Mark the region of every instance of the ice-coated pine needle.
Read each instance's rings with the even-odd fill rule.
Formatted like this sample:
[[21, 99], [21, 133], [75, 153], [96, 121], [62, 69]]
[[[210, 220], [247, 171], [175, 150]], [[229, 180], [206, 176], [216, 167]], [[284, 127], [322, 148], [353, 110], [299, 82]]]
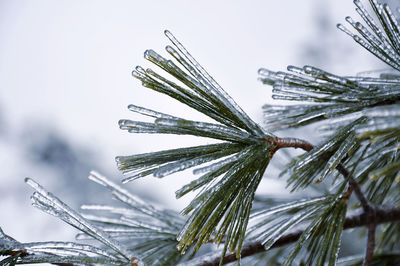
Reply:
[[247, 233], [249, 238], [253, 238], [258, 240], [264, 245], [265, 249], [269, 249], [277, 240], [289, 230], [295, 226], [305, 221], [313, 219], [321, 210], [327, 202], [331, 201], [331, 197], [327, 196], [312, 199], [286, 203], [269, 209], [262, 210], [252, 214], [250, 220], [250, 226]]
[[36, 206], [44, 211], [56, 216], [73, 226], [89, 235], [98, 240], [115, 251], [128, 260], [130, 259], [129, 252], [122, 246], [116, 241], [111, 238], [104, 232], [83, 218], [80, 214], [73, 210], [68, 206], [56, 197], [51, 193], [46, 191], [43, 187], [30, 178], [26, 178], [25, 181], [26, 183], [36, 190], [36, 191], [32, 197], [32, 200], [35, 205]]
[[[175, 264], [186, 259], [186, 257], [180, 255], [176, 248], [177, 242], [176, 237], [184, 223], [184, 219], [177, 212], [165, 209], [157, 208], [135, 196], [99, 173], [92, 171], [89, 178], [99, 184], [106, 187], [111, 193], [114, 198], [118, 200], [123, 207], [107, 205], [85, 205], [81, 207], [85, 212], [83, 216], [114, 238], [125, 245], [129, 250], [134, 250], [146, 265], [168, 265]], [[80, 234], [78, 239], [87, 239], [85, 235]]]
[[335, 265], [337, 258], [340, 246], [341, 235], [343, 230], [343, 224], [347, 209], [347, 201], [342, 199], [338, 194], [336, 197], [332, 197], [330, 201], [325, 202], [320, 213], [319, 211], [314, 219], [304, 232], [287, 258], [284, 265], [292, 265], [294, 260], [299, 253], [301, 249], [307, 246], [307, 250], [308, 250], [306, 262], [308, 264], [317, 263], [317, 265], [324, 265], [326, 262], [329, 265]]
[[275, 135], [263, 131], [235, 102], [190, 54], [183, 46], [168, 30], [164, 32], [173, 45], [166, 47], [166, 51], [173, 59], [169, 59], [150, 49], [145, 51], [144, 57], [166, 73], [159, 72], [150, 68], [146, 69], [139, 66], [133, 71], [133, 76], [141, 81], [143, 86], [167, 95], [213, 119], [215, 122], [192, 121], [134, 105], [128, 107], [131, 111], [154, 118], [153, 122], [134, 121], [127, 119], [119, 120], [120, 128], [131, 133], [148, 133], [186, 135], [211, 138], [219, 143], [193, 147], [181, 148], [128, 156], [118, 156], [116, 159], [118, 167], [125, 176], [122, 182], [128, 182], [149, 175], [164, 177], [174, 173], [195, 167], [194, 173], [203, 173], [199, 178], [186, 185], [176, 192], [176, 196], [180, 197], [192, 191], [200, 190], [198, 196], [184, 209], [183, 213], [190, 216], [179, 235], [179, 248], [183, 252], [193, 244], [195, 251], [213, 236], [218, 244], [225, 239], [225, 250], [236, 250], [239, 255], [244, 238], [255, 192], [269, 162], [271, 152], [274, 148], [273, 143], [265, 140]]

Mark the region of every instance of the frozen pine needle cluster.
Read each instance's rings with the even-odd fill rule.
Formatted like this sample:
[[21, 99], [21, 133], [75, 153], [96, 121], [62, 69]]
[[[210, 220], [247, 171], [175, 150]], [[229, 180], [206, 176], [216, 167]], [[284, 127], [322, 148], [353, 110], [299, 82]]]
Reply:
[[20, 243], [0, 231], [0, 247], [1, 253], [11, 255], [3, 260], [1, 265], [7, 265], [35, 263], [73, 263], [82, 264], [127, 265], [131, 263], [132, 254], [131, 253], [135, 251], [129, 251], [106, 232], [87, 220], [82, 215], [75, 211], [40, 185], [30, 178], [26, 178], [25, 182], [32, 187], [35, 191], [31, 197], [33, 206], [38, 208], [47, 213], [55, 216], [72, 226], [83, 232], [88, 236], [100, 242], [103, 246], [99, 247], [77, 243], [63, 242]]
[[[400, 265], [400, 100], [400, 38], [399, 17], [388, 6], [372, 0], [365, 6], [358, 0], [354, 0], [356, 9], [363, 22], [346, 17], [351, 29], [339, 23], [337, 27], [390, 67], [390, 71], [379, 76], [340, 76], [312, 66], [288, 66], [287, 72], [259, 69], [260, 80], [273, 88], [273, 99], [289, 101], [286, 105], [264, 105], [265, 131], [248, 116], [169, 31], [164, 32], [173, 45], [165, 47], [169, 57], [164, 57], [152, 50], [147, 50], [144, 55], [157, 69], [137, 67], [132, 73], [145, 87], [166, 95], [209, 117], [213, 122], [194, 121], [129, 104], [128, 110], [150, 118], [152, 122], [137, 121], [125, 119], [119, 121], [120, 128], [131, 133], [190, 135], [214, 140], [211, 144], [116, 157], [117, 164], [124, 176], [122, 184], [148, 176], [161, 178], [190, 168], [198, 177], [175, 192], [177, 199], [194, 190], [198, 195], [179, 213], [154, 207], [98, 173], [92, 172], [88, 178], [109, 190], [116, 203], [112, 205], [84, 205], [78, 213], [30, 178], [25, 180], [35, 191], [32, 196], [33, 205], [78, 229], [77, 242], [51, 242], [21, 243], [9, 236], [0, 229], [0, 265], [9, 265], [47, 262], [56, 264], [99, 265], [220, 265], [234, 261], [248, 265]], [[293, 196], [285, 198], [267, 195], [263, 198], [256, 197], [255, 193], [271, 160], [278, 151], [285, 148], [300, 148], [306, 152], [293, 157], [281, 174]], [[324, 138], [318, 143], [313, 139], [280, 138], [276, 132], [301, 128], [316, 124], [323, 130]], [[349, 255], [341, 252], [341, 247], [349, 245], [343, 236], [352, 228], [359, 228], [365, 249]], [[199, 251], [201, 246], [212, 246]]]
[[[155, 118], [153, 123], [127, 120], [120, 120], [120, 128], [133, 133], [156, 133], [190, 135], [210, 138], [220, 141], [215, 144], [168, 150], [129, 156], [120, 156], [116, 158], [119, 169], [127, 176], [123, 181], [127, 182], [143, 176], [150, 175], [161, 178], [176, 172], [196, 167], [192, 172], [202, 175], [175, 193], [178, 198], [192, 191], [201, 190], [194, 200], [181, 212], [185, 215], [190, 215], [178, 236], [179, 248], [184, 253], [193, 243], [195, 252], [203, 244], [211, 240], [216, 243], [224, 242], [225, 250], [236, 251], [238, 256], [243, 242], [255, 192], [269, 162], [269, 154], [274, 148], [273, 143], [268, 141], [273, 135], [265, 132], [238, 106], [220, 86], [196, 61], [169, 31], [164, 32], [175, 47], [167, 46], [166, 50], [176, 61], [179, 65], [151, 50], [147, 50], [144, 55], [146, 59], [153, 63], [170, 75], [169, 79], [151, 69], [136, 68], [133, 74], [146, 87], [165, 94], [212, 118], [216, 123], [192, 121], [132, 105], [128, 107], [131, 111]], [[170, 80], [175, 77], [176, 83]], [[210, 163], [205, 166], [199, 166], [206, 163]]]

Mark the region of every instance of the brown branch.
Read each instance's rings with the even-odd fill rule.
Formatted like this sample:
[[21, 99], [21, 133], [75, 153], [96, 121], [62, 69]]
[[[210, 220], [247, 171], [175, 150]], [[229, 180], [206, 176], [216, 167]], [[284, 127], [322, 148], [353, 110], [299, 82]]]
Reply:
[[363, 266], [371, 266], [371, 262], [373, 258], [375, 246], [375, 241], [376, 225], [377, 227], [376, 220], [376, 214], [375, 209], [371, 208], [370, 209], [368, 213], [367, 212], [368, 225], [367, 246], [365, 254], [364, 262]]
[[[344, 197], [348, 199], [351, 195], [354, 190], [356, 196], [360, 202], [365, 214], [368, 216], [367, 222], [368, 228], [368, 236], [367, 245], [364, 263], [364, 266], [370, 266], [370, 261], [371, 263], [373, 257], [375, 244], [375, 234], [376, 228], [375, 217], [375, 209], [371, 205], [363, 193], [359, 185], [356, 180], [352, 177], [347, 169], [340, 163], [336, 168], [343, 176], [349, 183], [349, 187]], [[308, 142], [304, 140], [293, 138], [272, 138], [270, 142], [277, 147], [271, 152], [270, 157], [278, 150], [281, 148], [287, 148], [289, 147], [300, 148], [307, 151], [311, 151], [314, 147], [313, 145]], [[329, 160], [328, 154], [323, 154], [319, 157], [324, 160]]]
[[274, 137], [276, 138], [272, 138], [264, 139], [264, 141], [269, 142], [275, 145], [275, 149], [271, 152], [271, 156], [272, 155], [278, 150], [281, 148], [290, 148], [288, 147], [296, 148], [300, 148], [306, 151], [311, 151], [314, 147], [314, 146], [308, 142], [304, 140], [295, 138], [284, 138]]
[[376, 224], [372, 223], [368, 225], [368, 229], [367, 246], [364, 262], [363, 266], [371, 266], [371, 260], [372, 262], [375, 246], [375, 238]]
[[[375, 214], [375, 225], [390, 222], [400, 222], [400, 207], [395, 208], [385, 207], [374, 208]], [[370, 221], [367, 213], [363, 212], [360, 214], [353, 214], [346, 217], [343, 228], [344, 230], [368, 225]], [[272, 245], [271, 249], [280, 247], [297, 241], [305, 229], [304, 230], [304, 225], [300, 228], [294, 229], [280, 238]], [[183, 264], [184, 265], [209, 266], [218, 265], [221, 258], [220, 254], [214, 254], [212, 255], [206, 255], [189, 261]], [[241, 253], [241, 258], [253, 255], [257, 253], [264, 252], [266, 251], [260, 241], [249, 241], [243, 247]], [[235, 261], [237, 260], [235, 251], [226, 255], [223, 260], [223, 264]]]
[[[275, 149], [270, 153], [270, 157], [272, 157], [274, 153], [278, 150], [282, 148], [300, 148], [306, 151], [311, 151], [314, 147], [312, 144], [304, 140], [295, 138], [283, 138], [276, 137], [262, 140], [265, 142], [271, 143], [275, 145]], [[344, 178], [349, 180], [349, 185], [351, 186], [349, 196], [353, 190], [354, 191], [363, 208], [365, 212], [368, 212], [371, 206], [366, 198], [363, 193], [359, 185], [353, 177], [351, 177], [349, 171], [340, 163], [336, 168], [343, 176]], [[321, 155], [321, 159], [328, 160], [329, 158], [326, 154]]]
[[[33, 255], [34, 255], [33, 253], [29, 253], [25, 250], [6, 250], [8, 251], [4, 251], [0, 252], [0, 256], [17, 256], [22, 258], [26, 256]], [[64, 266], [74, 266], [74, 264], [70, 263], [49, 263], [53, 265]]]
[[[352, 176], [351, 178], [349, 171], [340, 163], [336, 168], [343, 176], [349, 182], [349, 186], [348, 190], [344, 196], [349, 198], [353, 191], [354, 191], [364, 211], [362, 214], [346, 217], [344, 228], [345, 229], [368, 225], [371, 233], [369, 233], [366, 261], [370, 261], [369, 257], [372, 257], [375, 244], [375, 240], [374, 237], [376, 224], [380, 223], [387, 222], [387, 216], [392, 217], [392, 214], [384, 212], [384, 209], [379, 209], [380, 216], [381, 220], [377, 219], [377, 210], [371, 206], [361, 190], [360, 186]], [[267, 143], [274, 145], [275, 147], [268, 156], [271, 157], [281, 148], [300, 148], [306, 151], [311, 151], [314, 147], [312, 144], [304, 140], [295, 138], [282, 138], [275, 137], [261, 140]], [[278, 239], [271, 248], [275, 248], [297, 241], [298, 239], [304, 231], [299, 229], [287, 234]], [[249, 242], [242, 248], [241, 257], [246, 257], [265, 250], [263, 246], [260, 242]], [[218, 265], [220, 260], [220, 256], [212, 256], [210, 257], [201, 257], [190, 262], [191, 265]], [[223, 262], [226, 263], [236, 260], [236, 253], [230, 253], [224, 257]], [[393, 209], [394, 213], [397, 215], [395, 220], [400, 220], [400, 209]], [[329, 160], [327, 153], [320, 156], [324, 160]], [[373, 227], [371, 224], [371, 213], [374, 213], [374, 218]]]

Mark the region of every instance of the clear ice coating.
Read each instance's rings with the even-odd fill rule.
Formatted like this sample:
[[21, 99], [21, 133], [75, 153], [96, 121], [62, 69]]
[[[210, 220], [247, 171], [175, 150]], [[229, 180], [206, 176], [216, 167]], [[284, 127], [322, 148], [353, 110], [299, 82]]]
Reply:
[[35, 242], [31, 243], [25, 243], [24, 248], [34, 253], [41, 252], [45, 252], [55, 254], [61, 254], [65, 255], [66, 253], [70, 255], [74, 254], [90, 256], [98, 255], [103, 256], [110, 259], [118, 260], [119, 258], [115, 256], [115, 255], [104, 250], [90, 245], [82, 244], [71, 242]]
[[104, 176], [95, 171], [91, 171], [89, 177], [89, 179], [104, 186], [108, 189], [115, 193], [119, 193], [117, 194], [120, 195], [119, 199], [130, 206], [133, 207], [143, 213], [147, 214], [151, 214], [156, 212], [156, 210], [152, 206], [148, 204], [144, 201], [128, 192], [126, 189], [124, 189], [116, 184], [112, 182]]
[[181, 134], [187, 134], [213, 138], [216, 139], [232, 141], [237, 142], [254, 142], [254, 137], [247, 132], [231, 127], [223, 125], [204, 122], [200, 122], [181, 119], [158, 118], [154, 121], [156, 126], [166, 127], [171, 129], [171, 131], [177, 132]]
[[[137, 197], [133, 195], [126, 190], [116, 184], [105, 177], [94, 171], [93, 170], [88, 178], [104, 186], [110, 190], [117, 199], [128, 206], [130, 206], [134, 212], [132, 212], [135, 216], [139, 213], [146, 216], [156, 220], [164, 224], [166, 223], [169, 224], [168, 220], [174, 221], [178, 225], [182, 220], [182, 218], [174, 212], [171, 212], [167, 210], [163, 210], [157, 209], [153, 206]], [[125, 210], [123, 210], [119, 213], [127, 215], [130, 213]], [[113, 208], [111, 210], [115, 212], [119, 209]], [[98, 207], [99, 208], [105, 208], [103, 207]]]
[[328, 260], [330, 265], [335, 265], [340, 246], [341, 236], [343, 229], [343, 224], [347, 208], [347, 203], [341, 200], [340, 196], [337, 195], [330, 200], [326, 202], [321, 206], [320, 211], [316, 213], [311, 223], [307, 227], [304, 232], [297, 241], [295, 246], [287, 257], [284, 265], [291, 265], [302, 248], [307, 247], [307, 256], [302, 258], [306, 261], [316, 262], [316, 265], [324, 265]]
[[199, 168], [193, 170], [193, 174], [199, 174], [207, 172], [211, 172], [215, 171], [223, 166], [239, 160], [245, 156], [249, 153], [249, 149], [246, 149], [234, 155], [222, 160], [207, 166]]
[[324, 196], [325, 197], [320, 197], [308, 200], [302, 200], [295, 202], [286, 203], [278, 206], [256, 212], [251, 215], [250, 218], [253, 225], [248, 229], [249, 233], [254, 234], [251, 232], [256, 232], [259, 236], [264, 235], [264, 231], [258, 229], [266, 225], [270, 220], [268, 218], [272, 216], [277, 216], [288, 213], [291, 213], [292, 210], [302, 209], [303, 210], [309, 210], [310, 207], [318, 206], [322, 203], [330, 199], [330, 197]]
[[0, 227], [0, 252], [6, 250], [15, 250], [13, 249], [19, 250], [23, 250], [24, 248], [23, 244], [6, 235], [2, 230]]
[[[97, 225], [104, 231], [114, 238], [126, 244], [129, 250], [134, 250], [147, 265], [156, 265], [156, 263], [165, 263], [165, 260], [159, 257], [168, 258], [167, 263], [175, 265], [182, 259], [176, 249], [176, 236], [183, 225], [184, 220], [176, 212], [168, 210], [157, 209], [148, 203], [136, 198], [128, 192], [110, 180], [96, 172], [91, 172], [90, 179], [106, 187], [111, 192], [115, 199], [123, 203], [125, 207], [115, 207], [107, 205], [85, 205], [81, 207], [84, 211], [97, 214], [84, 214], [84, 217]], [[80, 234], [79, 239], [87, 239], [87, 236]]]
[[[346, 20], [361, 36], [352, 33], [342, 25], [338, 23], [338, 28], [350, 36], [358, 43], [377, 57], [389, 65], [398, 70], [400, 70], [399, 57], [400, 59], [400, 29], [396, 17], [395, 17], [387, 4], [379, 4], [375, 1], [369, 1], [377, 17], [380, 25], [376, 23], [367, 10], [359, 0], [353, 1], [357, 7], [356, 10], [361, 17], [370, 29], [370, 31], [360, 23], [355, 21], [348, 16]], [[380, 29], [380, 26], [383, 30]]]
[[165, 61], [165, 59], [160, 55], [153, 50], [151, 49], [144, 51], [144, 58], [152, 62], [156, 62], [157, 63]]
[[178, 119], [179, 118], [163, 113], [159, 112], [149, 109], [131, 104], [128, 107], [129, 110], [133, 112], [156, 118], [174, 119]]
[[[211, 137], [217, 139], [224, 135], [226, 140], [243, 143], [251, 147], [245, 138], [266, 137], [262, 131], [236, 104], [175, 38], [170, 32], [166, 31], [166, 35], [176, 47], [167, 46], [166, 50], [182, 67], [183, 71], [171, 61], [163, 58], [151, 50], [146, 51], [145, 57], [179, 80], [185, 87], [180, 87], [151, 70], [136, 69], [137, 76], [145, 86], [170, 96], [178, 100], [226, 125], [226, 127], [209, 123], [202, 123], [164, 116], [160, 113], [132, 107], [133, 111], [156, 118], [154, 125], [137, 122], [123, 122], [122, 126], [131, 132], [186, 134]], [[232, 217], [225, 213], [220, 207], [231, 202], [220, 202], [223, 197], [210, 202], [205, 201], [223, 189], [237, 189], [238, 197], [244, 197], [236, 187], [239, 183], [250, 190], [258, 186], [254, 182], [264, 170], [263, 159], [255, 161], [249, 157], [241, 159], [237, 156], [243, 148], [230, 154], [222, 153], [218, 156], [210, 156], [211, 152], [194, 154], [181, 151], [175, 154], [155, 153], [147, 155], [117, 158], [118, 166], [128, 176], [125, 181], [131, 180], [152, 173], [156, 176], [162, 176], [186, 169], [199, 164], [223, 158], [219, 161], [198, 171], [209, 172], [197, 181], [187, 185], [179, 191], [179, 195], [207, 184], [216, 176], [207, 174], [213, 173], [227, 165], [237, 167], [236, 171], [224, 169], [222, 181], [216, 187], [206, 186], [201, 195], [189, 205], [185, 212], [193, 212], [179, 238], [183, 249], [194, 241], [206, 241], [209, 227], [196, 228], [202, 222], [196, 219], [199, 215], [226, 215], [230, 218], [224, 221], [227, 225]], [[271, 108], [270, 112], [275, 116], [278, 123], [289, 124], [298, 121], [300, 125], [339, 115], [361, 110], [360, 103], [356, 103], [357, 95], [371, 102], [376, 95], [368, 95], [375, 91], [374, 84], [369, 80], [350, 77], [341, 77], [310, 66], [300, 67], [288, 66], [289, 73], [274, 72], [263, 69], [259, 71], [263, 82], [273, 85], [274, 98], [301, 101], [308, 101], [316, 104], [311, 108], [296, 106], [295, 110], [307, 114], [302, 116], [293, 112], [283, 115], [285, 121], [279, 121], [279, 117], [288, 108]], [[339, 26], [362, 45], [390, 64], [395, 65], [398, 57], [392, 47], [386, 47], [395, 35], [383, 38], [378, 33], [376, 37], [359, 23], [347, 18], [348, 23], [362, 36], [355, 35], [343, 27]], [[339, 148], [328, 167], [333, 168], [343, 155], [352, 150], [351, 144]], [[301, 166], [306, 169], [308, 163], [316, 159], [320, 154], [333, 147], [333, 143], [321, 145], [320, 150], [305, 160], [306, 164]], [[246, 212], [241, 210], [235, 229], [246, 223]], [[246, 167], [259, 170], [251, 175], [239, 176], [240, 171]], [[286, 221], [281, 229], [293, 225], [292, 221]], [[331, 110], [332, 104], [339, 104], [339, 108]], [[386, 18], [390, 23], [390, 12], [386, 11]], [[229, 183], [234, 175], [238, 179], [233, 183]], [[202, 207], [207, 203], [212, 212]], [[236, 235], [232, 241], [242, 241]], [[258, 153], [248, 152], [257, 157]], [[140, 223], [132, 222], [132, 224], [140, 225]], [[213, 224], [210, 220], [206, 225]], [[169, 156], [168, 160], [162, 156]], [[232, 187], [223, 187], [228, 184]], [[236, 204], [232, 208], [238, 208]], [[368, 19], [367, 13], [364, 17]]]
[[68, 206], [52, 194], [48, 192], [41, 186], [33, 180], [29, 178], [25, 178], [25, 182], [37, 191], [32, 199], [34, 204], [43, 210], [52, 214], [89, 235], [111, 248], [124, 257], [124, 258], [129, 259], [129, 254], [119, 243], [112, 239], [104, 232], [100, 230], [83, 218], [80, 214], [73, 210]]
[[207, 83], [211, 85], [211, 90], [215, 92], [219, 99], [246, 125], [250, 127], [254, 134], [260, 136], [264, 136], [264, 133], [260, 127], [245, 114], [245, 113], [233, 100], [222, 88], [189, 53], [184, 47], [172, 34], [172, 33], [165, 29], [164, 33], [190, 63], [199, 72], [200, 76], [197, 76], [198, 78], [202, 77]]
[[297, 225], [310, 218], [317, 210], [316, 210], [309, 212], [311, 211], [300, 213], [298, 213], [283, 221], [277, 226], [271, 228], [270, 230], [262, 232], [263, 234], [259, 236], [258, 237], [262, 244], [266, 250], [270, 249], [274, 243], [291, 229]]
[[336, 168], [348, 154], [351, 154], [351, 151], [355, 149], [354, 148], [358, 147], [358, 143], [357, 143], [355, 134], [353, 131], [353, 134], [349, 134], [349, 135], [343, 142], [333, 155], [331, 157], [328, 161], [325, 168], [322, 172], [322, 177], [319, 179], [321, 180], [324, 178]]
[[219, 151], [213, 153], [200, 156], [197, 157], [192, 159], [182, 159], [175, 162], [170, 163], [164, 166], [159, 167], [155, 173], [154, 174], [155, 177], [160, 177], [160, 178], [173, 173], [185, 170], [194, 166], [202, 164], [222, 157], [227, 156], [226, 151]]
[[[396, 75], [384, 75], [383, 78], [375, 78], [360, 76], [347, 76], [341, 77], [314, 67], [308, 66], [301, 68], [293, 66], [288, 66], [289, 73], [281, 72], [275, 72], [264, 69], [260, 69], [260, 78], [262, 82], [273, 86], [273, 98], [287, 100], [303, 102], [302, 104], [292, 105], [290, 109], [285, 106], [277, 107], [269, 105], [263, 106], [265, 123], [271, 130], [302, 126], [323, 120], [343, 116], [349, 116], [359, 111], [365, 110], [367, 106], [375, 106], [379, 103], [384, 103], [400, 96], [397, 89], [399, 81]], [[304, 104], [305, 101], [313, 104]], [[383, 49], [381, 53], [387, 53]], [[346, 19], [355, 24], [352, 20]], [[360, 42], [365, 42], [361, 38]]]
[[[181, 195], [192, 189], [208, 186], [210, 181], [216, 177], [226, 174], [222, 183], [207, 192], [207, 196], [201, 197], [201, 201], [194, 201], [186, 210], [188, 215], [190, 207], [194, 211], [189, 221], [196, 223], [193, 217], [199, 217], [197, 209], [202, 212], [209, 212], [208, 208], [200, 208], [208, 198], [214, 196], [212, 203], [219, 205], [214, 215], [223, 216], [227, 209], [222, 207], [232, 205], [232, 201], [218, 203], [222, 198], [213, 194], [220, 194], [228, 188], [236, 190], [231, 193], [231, 198], [242, 197], [235, 200], [235, 208], [228, 211], [232, 212], [237, 209], [241, 212], [234, 217], [228, 212], [225, 225], [237, 223], [235, 231], [230, 231], [231, 240], [229, 244], [234, 249], [236, 245], [240, 248], [244, 239], [244, 234], [250, 211], [252, 197], [243, 198], [244, 189], [255, 190], [268, 162], [265, 158], [270, 150], [263, 150], [265, 145], [259, 140], [273, 134], [266, 133], [243, 112], [240, 108], [172, 35], [166, 30], [166, 34], [178, 50], [168, 45], [166, 49], [186, 71], [182, 70], [171, 61], [163, 58], [151, 50], [146, 51], [145, 57], [183, 83], [184, 87], [179, 86], [151, 70], [136, 69], [135, 76], [147, 87], [170, 96], [212, 118], [221, 124], [208, 123], [186, 120], [135, 106], [129, 106], [130, 110], [155, 118], [154, 124], [125, 120], [120, 123], [121, 128], [133, 132], [181, 134], [187, 134], [227, 141], [223, 143], [170, 151], [164, 151], [140, 155], [128, 156], [120, 156], [116, 158], [118, 166], [125, 176], [124, 183], [149, 174], [160, 177], [190, 168], [198, 165], [232, 156], [229, 160], [221, 164], [212, 164], [213, 166], [202, 170], [208, 172], [198, 183], [182, 188]], [[195, 232], [189, 232], [198, 229], [189, 224], [180, 236], [182, 253], [194, 241], [198, 241], [196, 247], [207, 241], [217, 224], [213, 224], [207, 224], [197, 232], [196, 240], [188, 236], [195, 236]], [[138, 221], [128, 220], [132, 217], [125, 216], [120, 218], [125, 222], [129, 221], [131, 226], [138, 226], [156, 231], [157, 227], [152, 227]], [[245, 176], [241, 182], [242, 186], [232, 184], [233, 180], [239, 179], [239, 172], [246, 167], [252, 168], [252, 173]], [[238, 202], [242, 200], [246, 201], [243, 208], [239, 208]], [[123, 197], [114, 191], [114, 196]], [[236, 165], [235, 170], [229, 168]], [[229, 182], [231, 186], [225, 185]]]
[[[106, 249], [84, 244], [69, 242], [56, 242], [24, 243], [22, 249], [26, 250], [31, 255], [20, 258], [22, 263], [42, 262], [53, 263], [65, 263], [114, 265], [132, 265], [132, 262], [142, 266], [145, 259], [147, 265], [153, 265], [158, 262], [163, 263], [168, 262], [176, 264], [182, 259], [175, 247], [177, 243], [175, 237], [183, 224], [183, 219], [174, 211], [158, 209], [131, 194], [110, 180], [96, 172], [92, 171], [89, 178], [93, 181], [109, 189], [114, 198], [120, 201], [124, 207], [117, 207], [105, 205], [82, 205], [83, 210], [96, 213], [96, 215], [90, 214], [80, 214], [71, 209], [65, 204], [29, 177], [25, 182], [36, 190], [32, 198], [34, 206], [59, 218], [82, 231], [76, 238], [83, 240], [97, 239], [105, 245]], [[2, 247], [4, 233], [0, 230], [0, 247]], [[129, 255], [128, 250], [141, 255], [138, 257]], [[157, 258], [164, 255], [168, 260]], [[124, 242], [124, 247], [119, 245]]]

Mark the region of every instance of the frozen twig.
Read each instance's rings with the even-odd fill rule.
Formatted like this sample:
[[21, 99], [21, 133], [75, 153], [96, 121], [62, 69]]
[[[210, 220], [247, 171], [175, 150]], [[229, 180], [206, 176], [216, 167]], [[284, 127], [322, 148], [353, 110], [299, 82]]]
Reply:
[[[383, 207], [378, 207], [374, 209], [375, 213], [375, 225], [390, 222], [400, 221], [400, 207], [395, 208]], [[363, 212], [361, 213], [348, 215], [345, 220], [343, 228], [344, 230], [368, 225], [370, 221], [367, 213]], [[292, 230], [277, 240], [271, 247], [271, 249], [280, 247], [297, 241], [304, 231], [304, 225], [300, 225], [299, 227]], [[185, 262], [179, 265], [187, 265], [206, 266], [219, 265], [220, 259], [221, 259], [220, 254], [215, 254], [211, 255], [207, 255]], [[249, 241], [242, 246], [241, 257], [242, 258], [266, 251], [260, 241]], [[225, 264], [237, 260], [236, 253], [235, 251], [224, 256], [223, 263]]]
[[[312, 144], [304, 140], [295, 138], [282, 138], [274, 137], [276, 138], [271, 138], [264, 140], [270, 142], [271, 142], [275, 145], [275, 149], [271, 152], [270, 157], [278, 150], [282, 148], [300, 148], [306, 151], [311, 151], [314, 147]], [[347, 169], [340, 163], [336, 168], [343, 176], [344, 178], [349, 180], [349, 185], [351, 186], [350, 191], [354, 190], [354, 191], [364, 210], [366, 213], [371, 208], [359, 185], [353, 177], [351, 177]], [[326, 156], [322, 155], [321, 159], [327, 160]]]
[[367, 244], [365, 256], [364, 261], [364, 266], [371, 266], [371, 262], [373, 258], [375, 246], [375, 241], [376, 225], [376, 221], [375, 223], [376, 217], [375, 210], [371, 208], [369, 211], [368, 216], [368, 229]]

